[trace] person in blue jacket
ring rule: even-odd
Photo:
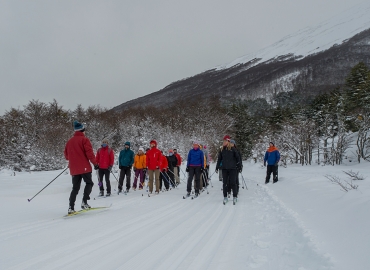
[[[266,161],[267,163],[267,173],[265,181],[265,184],[269,183],[270,179],[271,173],[273,173],[273,183],[276,183],[278,180],[278,163],[280,159],[280,155],[279,151],[275,146],[273,142],[269,142],[269,147],[267,150],[265,154],[264,161],[264,166],[266,166]]]
[[[193,149],[190,150],[188,154],[186,172],[188,172],[187,194],[187,197],[191,196],[190,195],[192,185],[192,181],[195,174],[195,196],[196,198],[199,194],[200,184],[200,177],[204,169],[204,154],[199,148],[199,144],[196,140],[193,143]]]
[[[125,148],[120,152],[119,157],[119,165],[120,173],[118,189],[118,193],[122,192],[122,189],[125,176],[126,176],[126,192],[128,192],[130,188],[131,173],[131,169],[134,162],[134,153],[130,148],[130,142],[126,142],[125,144]]]

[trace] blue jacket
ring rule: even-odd
[[[191,149],[188,154],[187,163],[187,167],[204,167],[204,153],[199,148],[197,149]]]
[[[268,165],[275,165],[278,161],[279,163],[280,158],[280,154],[277,148],[275,147],[270,147],[266,152],[265,154],[264,161],[267,162]]]
[[[134,161],[134,152],[129,148],[129,149],[125,150],[127,149],[122,150],[119,155],[119,166],[128,167],[133,165]]]

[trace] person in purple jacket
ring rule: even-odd
[[[188,172],[187,194],[186,196],[189,197],[190,195],[192,185],[192,181],[195,174],[195,194],[194,198],[195,198],[199,195],[200,183],[200,177],[204,169],[204,154],[199,148],[199,144],[196,140],[193,143],[193,149],[190,150],[188,154],[186,172]]]

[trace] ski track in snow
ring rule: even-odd
[[[214,188],[209,187],[210,194],[202,193],[199,198],[183,200],[185,184],[181,184],[179,188],[153,197],[148,197],[146,192],[132,191],[127,195],[117,195],[101,200],[90,200],[92,206],[114,203],[110,210],[91,212],[68,218],[62,218],[66,211],[65,204],[60,202],[60,198],[68,199],[69,192],[55,198],[54,203],[43,204],[42,208],[35,209],[28,207],[26,211],[35,211],[39,215],[46,214],[39,221],[29,215],[16,225],[11,222],[0,227],[1,269],[275,269],[298,269],[302,270],[313,269],[333,269],[331,259],[318,251],[311,235],[299,221],[292,211],[288,208],[265,186],[258,185],[256,180],[246,179],[249,190],[240,189],[239,201],[234,207],[231,200],[224,207],[222,200],[221,182],[217,181],[218,175],[214,175],[213,180]],[[81,195],[82,188],[75,205],[78,209]],[[17,215],[22,213],[22,208],[15,209]],[[92,196],[98,191],[94,188]],[[40,195],[39,201],[45,199]],[[2,214],[7,215],[2,208]],[[45,196],[49,200],[53,197]]]

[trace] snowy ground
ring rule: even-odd
[[[244,167],[244,176],[249,189],[240,189],[239,201],[235,207],[229,202],[225,207],[222,203],[221,183],[217,174],[213,175],[213,188],[209,188],[210,194],[203,193],[195,200],[181,198],[185,193],[185,184],[181,184],[179,188],[150,198],[143,191],[133,191],[128,194],[90,201],[91,206],[102,206],[114,203],[108,210],[92,212],[65,219],[71,185],[70,175],[63,175],[30,203],[26,201],[60,172],[18,173],[12,177],[8,171],[0,172],[1,187],[0,192],[0,243],[0,269],[233,269],[336,269],[370,269],[370,213],[370,176],[369,163],[351,166],[292,166],[280,169],[280,181],[276,184],[263,185],[265,171],[261,166],[247,163]],[[345,179],[343,171],[350,169],[361,172],[368,179],[358,182],[359,188],[346,193],[325,178],[324,174],[334,174]],[[79,209],[82,194],[81,189],[75,209]],[[92,195],[96,196],[99,188],[95,184]],[[113,178],[112,187],[116,186]]]

